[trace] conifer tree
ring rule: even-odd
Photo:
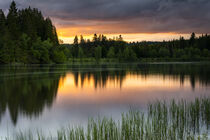
[[[6,19],[3,11],[0,9],[0,63],[1,61],[1,60],[3,56],[2,57],[3,53],[3,46],[4,42],[3,39],[5,32],[6,28],[5,30],[6,27],[5,22],[6,24]]]
[[[85,41],[82,35],[80,37],[80,43],[82,47],[85,43]]]
[[[20,32],[19,34],[18,16],[18,12],[16,7],[16,3],[13,1],[10,6],[8,15],[7,16],[7,23],[9,34],[10,32],[11,39],[17,40],[19,38]]]
[[[190,46],[193,46],[195,42],[195,34],[194,31],[191,35],[190,40]]]
[[[3,11],[2,10],[1,8],[0,11],[0,39],[4,34],[5,29],[6,25],[5,26],[6,23],[6,19]]]
[[[76,35],[74,39],[74,43],[73,43],[75,47],[78,47],[79,42],[78,41],[78,36]]]
[[[51,18],[44,18],[41,12],[37,9],[33,9],[30,7],[25,9],[19,10],[16,7],[16,3],[13,1],[10,6],[9,11],[7,16],[5,18],[4,12],[0,9],[0,63],[50,63],[54,60],[56,60],[56,63],[65,60],[63,56],[64,52],[60,52],[56,55],[56,59],[52,59],[52,50],[56,50],[55,48],[59,45],[57,33],[56,28],[52,23]],[[61,50],[64,51],[65,49]]]

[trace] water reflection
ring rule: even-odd
[[[93,68],[97,70],[95,70],[82,67],[76,68],[74,67],[68,68],[73,70],[76,72],[73,72],[75,85],[77,88],[80,83],[82,89],[84,85],[84,81],[89,81],[93,80],[95,88],[106,88],[107,86],[107,81],[112,81],[112,83],[118,83],[118,86],[121,87],[124,81],[128,75],[132,75],[144,77],[145,80],[149,78],[151,78],[151,76],[158,76],[163,78],[162,80],[169,78],[172,81],[180,81],[180,86],[184,85],[185,81],[190,81],[191,87],[194,91],[196,84],[196,82],[200,86],[208,86],[210,83],[210,65],[208,64],[201,64],[197,63],[199,64],[172,64],[168,65],[160,64],[147,64],[125,65],[120,65],[112,66],[112,68],[111,69],[109,65],[104,65],[98,68]]]
[[[197,93],[202,93],[201,87],[205,88],[209,88],[210,84],[210,65],[198,63],[194,64],[127,64],[105,65],[70,65],[40,66],[33,65],[31,66],[0,66],[0,120],[4,115],[7,109],[13,124],[16,125],[18,121],[18,117],[26,117],[32,120],[35,118],[42,117],[45,107],[47,107],[55,113],[62,109],[60,114],[68,112],[70,107],[75,108],[77,111],[80,104],[83,108],[80,110],[87,110],[88,104],[92,110],[96,103],[104,104],[101,106],[110,105],[116,106],[135,104],[152,97],[157,97],[163,94],[166,96],[171,96],[170,92],[174,92],[174,97],[178,94],[185,94],[183,89],[178,91],[179,87],[191,88],[190,94],[195,90],[198,89]],[[68,120],[68,115],[62,116],[62,120],[66,119]],[[49,116],[53,118],[54,114]],[[55,122],[58,118],[54,118]]]
[[[123,70],[114,70],[110,71],[105,69],[104,71],[88,72],[74,72],[72,73],[74,77],[75,86],[78,87],[80,84],[82,89],[85,83],[86,84],[90,84],[90,81],[93,81],[95,89],[96,88],[106,88],[107,86],[107,82],[110,81],[113,83],[111,84],[119,84],[119,86],[121,86],[126,76],[126,72]]]
[[[62,73],[51,73],[51,67],[32,67],[14,66],[10,67],[6,66],[8,67],[1,67],[0,72],[0,119],[5,112],[7,108],[8,108],[12,122],[15,126],[16,125],[18,118],[19,115],[22,114],[27,116],[31,118],[32,117],[37,117],[42,113],[44,106],[51,107],[53,101],[56,97],[58,89],[60,78],[64,76]]]

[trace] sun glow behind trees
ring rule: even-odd
[[[15,63],[28,64],[37,64],[73,62],[74,64],[78,60],[81,62],[87,61],[100,63],[102,58],[106,60],[103,62],[132,62],[145,61],[145,59],[149,59],[149,61],[168,61],[169,59],[172,61],[193,61],[208,60],[210,57],[210,35],[206,34],[201,36],[193,34],[191,35],[185,34],[182,36],[174,33],[144,34],[121,34],[123,35],[110,34],[106,35],[102,34],[94,34],[94,36],[86,38],[86,34],[77,36],[72,40],[73,45],[66,44],[62,45],[58,45],[67,42],[58,39],[56,28],[53,24],[50,18],[45,18],[39,10],[31,7],[25,9],[17,10],[15,2],[12,2],[7,15],[4,15],[4,11],[0,11],[0,35],[0,63],[7,64]],[[59,31],[60,38],[67,37],[69,33],[67,29],[65,32]],[[150,40],[154,42],[146,41],[139,42],[136,40]],[[73,34],[74,30],[70,33]]]
[[[175,39],[179,39],[181,35],[182,36],[186,39],[189,39],[191,34],[191,33],[182,34],[176,33],[121,33],[121,36],[122,34],[124,40],[128,42],[139,41],[163,41],[163,40],[167,41]],[[58,35],[60,39],[64,41],[64,43],[73,43],[75,35],[79,35],[82,34],[85,39],[92,39],[93,34],[80,33],[72,32],[70,34],[70,30],[68,33],[68,30],[66,31],[63,29],[58,28]],[[118,34],[103,34],[108,38],[112,38],[112,39],[120,35]],[[202,34],[196,34],[199,36]]]

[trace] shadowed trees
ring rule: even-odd
[[[0,64],[17,63],[47,63],[58,62],[60,63],[66,60],[65,56],[63,56],[61,52],[55,53],[54,52],[59,46],[58,38],[55,26],[52,23],[51,18],[44,18],[41,12],[37,9],[29,7],[29,8],[18,10],[14,1],[13,1],[10,6],[7,16],[6,17],[1,9],[0,12]],[[51,59],[55,57],[55,59]]]
[[[115,58],[115,52],[114,47],[111,47],[108,52],[107,54],[107,58],[111,58],[111,59]]]
[[[210,35],[204,35],[197,37],[194,32],[189,39],[184,39],[184,37],[180,37],[180,39],[160,42],[135,42],[129,43],[123,40],[123,37],[120,35],[111,39],[102,34],[94,34],[92,40],[88,39],[84,39],[83,35],[77,36],[75,36],[73,45],[59,45],[59,41],[55,27],[50,18],[44,18],[41,12],[37,9],[29,7],[24,9],[18,10],[14,1],[11,4],[7,15],[0,9],[0,64],[23,63],[25,64],[62,63],[73,57],[73,61],[77,59],[91,58],[91,60],[95,60],[98,64],[101,58],[102,59],[110,58],[108,59],[119,62],[125,61],[127,62],[155,60],[168,61],[168,60],[177,61],[187,61],[210,60]]]
[[[84,39],[82,35],[81,35],[79,40],[78,36],[75,36],[73,45],[69,46],[67,46],[70,51],[72,57],[81,59],[81,52],[85,53],[84,54],[84,57],[89,58],[93,58],[97,61],[95,62],[99,62],[101,58],[114,58],[118,55],[114,55],[116,54],[120,51],[118,50],[124,49],[126,46],[126,42],[124,41],[123,40],[122,36],[117,37],[114,39],[107,39],[107,37],[101,34],[100,35],[94,34],[93,38],[92,40],[88,39]],[[110,51],[112,52],[108,52],[110,48],[112,48]]]
[[[81,54],[77,51],[84,52],[86,58],[95,58],[97,64],[101,58],[107,58],[110,60],[121,62],[132,62],[144,60],[160,60],[164,61],[168,60],[175,61],[187,61],[210,60],[210,35],[204,35],[197,37],[194,32],[189,39],[184,39],[184,37],[180,37],[180,39],[176,40],[167,41],[159,42],[136,42],[128,43],[124,41],[121,35],[112,39],[107,39],[106,36],[94,34],[92,41],[88,40],[87,42],[81,35],[79,43],[78,38],[76,35],[73,47],[69,47],[69,52],[72,54],[73,58],[79,58],[81,61]],[[99,52],[100,48],[102,50]]]
[[[95,48],[95,58],[97,63],[99,63],[100,60],[102,56],[102,48],[99,46]]]

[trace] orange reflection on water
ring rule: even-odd
[[[182,87],[185,87],[187,90],[191,90],[190,86],[191,87],[190,83],[189,78],[186,77],[184,84],[180,86],[180,78],[178,77],[158,75],[141,75],[128,73],[122,77],[116,77],[108,76],[104,79],[100,77],[98,79],[92,75],[88,75],[76,74],[70,73],[66,75],[66,76],[63,82],[60,82],[58,92],[58,100],[65,100],[70,99],[77,102],[82,103],[92,102],[97,103],[117,102],[121,101],[126,102],[137,102],[149,99],[152,97],[157,98],[161,96],[171,96],[169,95],[175,92],[179,94],[179,90],[183,90]]]

